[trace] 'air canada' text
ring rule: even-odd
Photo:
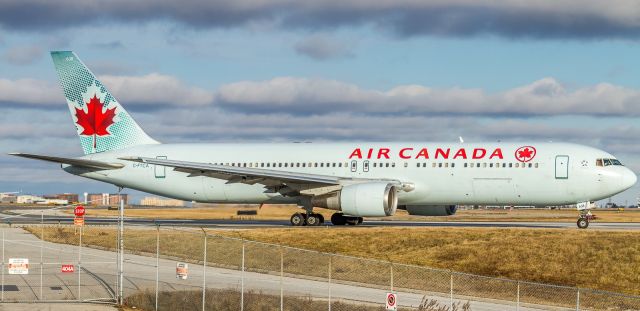
[[[409,148],[400,148],[397,152],[393,151],[389,148],[356,148],[350,153],[349,159],[389,159],[395,155],[402,159],[487,159],[503,159],[503,154],[501,148],[496,148],[492,150],[488,150],[484,148],[477,148],[469,149],[461,148],[457,149],[447,148],[437,148],[434,150],[430,150],[427,148]]]

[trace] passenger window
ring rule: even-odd
[[[420,162],[419,164],[418,162],[416,167],[420,168],[418,167],[420,167]]]
[[[395,162],[391,164],[391,167],[395,167]]]
[[[282,167],[282,163],[278,163],[278,167]]]
[[[387,167],[389,167],[389,163],[385,163],[385,167],[389,168]]]
[[[464,163],[464,166],[465,168],[468,167],[468,163]]]
[[[320,163],[320,167],[324,167],[324,163]]]
[[[538,163],[535,163],[535,168],[538,168]]]
[[[512,168],[513,167],[513,163],[509,163],[509,168]]]
[[[332,167],[336,167],[336,163],[334,163],[336,162],[332,163]]]
[[[436,163],[434,163],[436,162],[432,163],[432,167],[435,168],[436,167]]]
[[[455,167],[455,163],[451,163],[451,166],[452,168]]]
[[[377,163],[375,161],[373,164],[373,167],[377,167]]]
[[[493,168],[493,163],[490,163],[489,166],[491,168]]]
[[[445,163],[445,166],[443,167],[448,168],[449,167],[449,163]]]
[[[441,168],[442,167],[442,163],[438,163],[438,167]]]
[[[532,163],[529,163],[528,166],[530,169],[532,167]]]
[[[519,163],[515,163],[515,168],[518,168],[519,167]]]
[[[487,163],[483,163],[483,168],[486,168],[487,167]]]
[[[406,168],[408,167],[408,163],[406,161],[404,164],[405,169]]]

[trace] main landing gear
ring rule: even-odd
[[[361,224],[363,222],[363,218],[361,217],[350,216],[346,216],[341,213],[334,213],[331,218],[331,220],[332,224],[337,226],[348,225],[346,224],[351,225],[353,226]]]
[[[324,219],[323,215],[314,213],[296,213],[291,216],[290,222],[292,226],[319,226],[324,223]]]

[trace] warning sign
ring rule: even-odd
[[[75,268],[74,265],[70,264],[63,264],[61,268],[61,272],[64,273],[71,273],[75,272]]]
[[[11,274],[28,274],[29,268],[29,259],[27,258],[11,258],[9,259],[8,268],[8,273]]]
[[[79,226],[83,226],[84,224],[84,218],[82,217],[75,217],[74,220],[74,225]]]
[[[178,262],[176,266],[176,278],[181,279],[187,279],[188,275],[188,265],[189,264],[185,263]]]
[[[387,293],[386,296],[386,310],[391,311],[396,311],[397,309],[397,297],[395,293]]]

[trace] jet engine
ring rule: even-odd
[[[406,209],[410,215],[427,216],[450,216],[455,214],[457,210],[457,205],[404,205],[397,207],[401,209]]]
[[[382,182],[370,182],[350,185],[345,186],[339,191],[328,194],[313,197],[312,202],[313,206],[342,211],[344,215],[364,217],[369,216],[391,216],[395,214],[398,202],[396,185]]]

